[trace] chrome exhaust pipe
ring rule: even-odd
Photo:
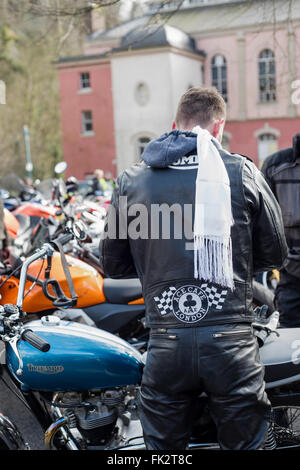
[[[46,431],[44,437],[44,443],[47,449],[52,450],[54,449],[53,442],[55,437],[58,431],[60,431],[64,440],[65,440],[65,446],[70,450],[79,450],[79,449],[75,443],[69,436],[65,429],[62,427],[68,424],[68,419],[65,417],[61,417],[63,418],[60,418],[49,426],[49,427]]]

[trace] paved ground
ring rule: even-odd
[[[31,450],[45,450],[43,442],[43,431],[33,415],[26,407],[5,385],[1,379],[0,381],[0,412],[5,415],[14,422],[23,436],[24,440],[29,443]],[[0,348],[0,353],[3,348],[1,343]]]
[[[29,410],[15,397],[7,389],[1,380],[0,383],[0,411],[14,422],[23,436],[24,440],[29,443],[31,450],[45,450],[43,443],[43,433],[41,428]]]

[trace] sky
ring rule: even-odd
[[[122,18],[122,19],[126,20],[128,15],[130,11],[131,6],[134,0],[121,0],[122,5],[121,7],[120,14]],[[143,3],[147,0],[137,0],[141,3]]]

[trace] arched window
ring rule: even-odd
[[[220,55],[215,55],[212,60],[211,63],[212,86],[216,87],[223,97],[226,102],[228,101],[227,80],[227,62],[224,56]]]
[[[265,159],[265,158],[272,154],[278,150],[278,145],[277,138],[274,134],[268,133],[264,133],[266,134],[261,134],[258,138],[258,165],[260,169]]]
[[[130,144],[132,149],[132,159],[131,164],[138,163],[141,161],[141,156],[145,150],[149,142],[154,139],[157,138],[157,135],[150,131],[146,130],[137,133],[131,136],[130,140]]]
[[[150,141],[151,139],[148,137],[139,137],[137,141],[137,147],[138,159],[140,158],[144,151],[147,145]]]
[[[259,84],[259,98],[260,102],[271,102],[276,101],[276,80],[275,57],[273,51],[269,49],[264,49],[259,55],[258,62]]]

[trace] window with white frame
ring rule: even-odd
[[[89,134],[93,134],[93,122],[92,111],[88,110],[87,111],[83,111],[81,112],[82,124],[82,134],[86,134],[85,135]]]
[[[278,143],[277,138],[274,134],[268,133],[264,133],[266,134],[261,134],[258,138],[258,164],[259,168],[261,168],[265,159],[270,155],[277,151],[278,149]]]
[[[259,101],[263,103],[273,102],[276,101],[276,76],[275,57],[273,51],[269,49],[265,49],[259,54],[258,61],[259,85]]]
[[[135,161],[138,162],[141,160],[141,157],[145,150],[145,149],[151,140],[151,138],[144,135],[143,137],[143,135],[139,137],[134,137],[135,155]]]
[[[91,88],[90,77],[90,73],[88,72],[83,72],[85,73],[80,73],[80,89],[82,90],[89,89]]]
[[[223,97],[226,103],[228,101],[227,78],[227,62],[225,57],[221,55],[215,55],[212,59],[211,64],[211,68],[212,86],[216,87],[219,92]]]

